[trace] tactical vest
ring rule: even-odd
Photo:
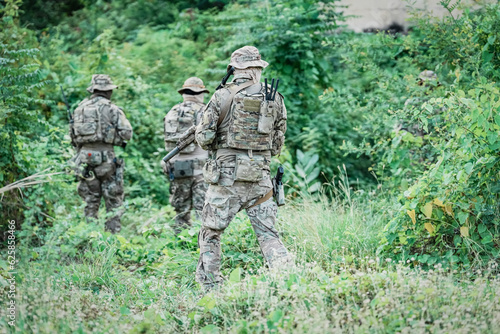
[[[131,133],[131,129],[130,124],[116,106],[111,103],[108,99],[99,96],[94,98],[82,101],[74,112],[73,119],[74,123],[73,126],[76,144],[83,144],[100,142],[115,145],[122,145],[124,139],[119,136],[117,132],[120,128]]]
[[[174,149],[178,140],[184,132],[197,123],[197,118],[198,114],[205,105],[202,103],[191,101],[187,101],[176,105],[168,112],[164,119],[165,148],[168,152]],[[193,142],[183,150],[183,153],[192,153],[196,147],[196,143]]]
[[[217,149],[224,148],[231,148],[247,150],[270,150],[272,147],[272,131],[277,115],[275,101],[265,101],[265,96],[263,92],[261,83],[261,90],[257,93],[251,94],[245,89],[237,93],[233,99],[231,109],[223,123],[223,128],[218,135],[216,146]]]

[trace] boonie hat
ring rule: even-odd
[[[233,52],[231,56],[231,60],[227,68],[228,71],[232,65],[234,67],[237,69],[244,69],[252,67],[259,67],[264,68],[268,66],[268,62],[261,59],[261,56],[257,48],[253,46],[245,46]]]
[[[95,91],[93,90],[107,91],[112,90],[118,88],[118,86],[114,85],[109,75],[101,74],[95,74],[92,76],[91,85],[87,89],[88,92],[92,93]]]
[[[191,91],[195,93],[209,93],[209,90],[205,88],[203,81],[200,78],[196,77],[189,77],[184,83],[182,87],[177,91],[181,94],[186,93],[184,92],[188,90]]]
[[[434,71],[427,70],[423,70],[419,75],[419,79],[423,81],[436,81],[439,79]]]

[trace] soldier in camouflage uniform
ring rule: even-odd
[[[78,194],[86,201],[85,214],[87,218],[97,218],[102,196],[104,198],[106,210],[111,216],[105,223],[106,230],[116,233],[120,231],[121,227],[120,219],[123,212],[121,208],[124,196],[123,187],[123,160],[115,157],[114,146],[126,146],[126,141],[132,138],[132,128],[123,111],[110,101],[113,89],[118,87],[112,83],[109,75],[97,74],[92,76],[91,85],[87,89],[92,95],[81,102],[75,111],[73,117],[73,122],[70,127],[70,134],[73,142],[77,148],[77,154],[74,158],[80,181],[78,188]]]
[[[198,218],[203,208],[207,186],[203,179],[202,172],[202,168],[208,157],[208,153],[194,142],[166,164],[163,164],[164,171],[170,179],[170,203],[174,207],[177,214],[175,220],[174,230],[176,234],[180,232],[184,229],[192,225],[190,212],[193,206]],[[206,106],[203,102],[205,93],[209,92],[205,87],[202,80],[196,77],[191,77],[186,80],[182,88],[177,91],[183,96],[183,102],[176,105],[168,112],[164,119],[165,147],[168,152],[174,149],[177,141],[184,132],[192,126],[200,122],[202,109]]]
[[[265,98],[267,89],[260,81],[262,70],[269,64],[263,60],[255,47],[246,46],[233,52],[228,69],[232,66],[235,68],[233,81],[215,92],[203,114],[202,122],[196,128],[196,140],[203,148],[212,152],[211,157],[204,168],[205,181],[209,184],[202,216],[203,223],[198,238],[200,254],[196,275],[196,280],[208,289],[221,283],[222,279],[220,271],[221,257],[220,243],[222,234],[239,211],[245,209],[255,232],[262,252],[269,265],[274,267],[288,260],[288,252],[280,240],[275,225],[277,205],[272,198],[272,184],[269,165],[272,156],[279,154],[284,143],[284,134],[286,130],[286,111],[282,95],[277,93],[274,101],[269,101]]]

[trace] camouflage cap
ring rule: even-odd
[[[92,77],[91,81],[91,85],[87,89],[88,92],[92,93],[95,91],[93,90],[107,91],[112,90],[118,88],[118,86],[114,85],[109,75],[101,74],[94,74]]]
[[[245,69],[251,67],[257,67],[264,68],[268,66],[268,62],[261,59],[261,56],[257,48],[252,46],[245,46],[233,52],[231,56],[231,60],[227,68],[228,71],[232,65],[234,67],[237,69]]]
[[[438,78],[435,72],[428,70],[423,70],[419,75],[419,80],[424,81],[438,81]]]
[[[200,78],[196,77],[189,77],[184,83],[182,87],[177,91],[181,94],[185,93],[185,91],[191,91],[195,93],[209,93],[209,90],[205,88],[203,81]]]

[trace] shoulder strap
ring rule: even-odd
[[[240,85],[235,85],[229,88],[230,94],[230,96],[222,103],[219,118],[217,123],[217,127],[219,127],[225,119],[233,101],[234,96],[240,91],[246,88],[255,84],[255,82],[250,80]]]

